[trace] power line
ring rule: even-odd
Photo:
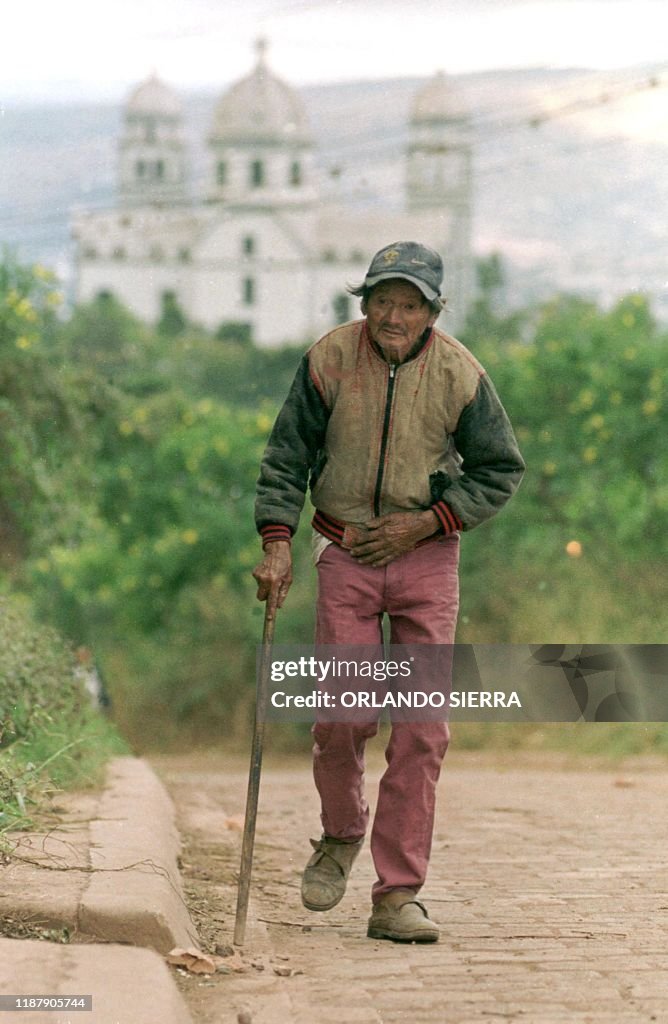
[[[521,116],[500,120],[489,111],[481,117],[473,118],[472,126],[476,148],[496,141],[499,135],[514,131],[539,128],[545,123],[603,105],[609,105],[638,93],[667,87],[668,75],[659,69],[640,80],[613,83],[601,92],[573,98],[557,107],[547,110],[527,104]],[[407,126],[401,126],[372,140],[364,141],[364,137],[341,141],[333,147],[330,158],[338,161],[340,156],[351,153],[373,160],[376,154],[384,155],[393,145],[397,148],[405,146],[408,135]],[[12,213],[0,218],[0,224],[7,229],[24,224],[38,227],[61,223],[72,215],[72,210],[56,212],[33,219],[25,218],[35,203],[23,203],[12,203]],[[115,195],[110,195],[107,187],[97,187],[84,199],[85,207],[82,213],[112,212]],[[556,147],[551,153],[556,156],[576,152],[586,145],[589,150],[623,143],[623,137],[618,136],[593,143],[588,139],[577,145]],[[520,166],[514,157],[512,161],[500,161],[477,172],[476,177],[495,174],[509,167]],[[210,181],[209,175],[199,174],[191,183],[196,189]]]

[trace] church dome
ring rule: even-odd
[[[441,70],[435,74],[432,78],[415,96],[411,117],[411,123],[416,123],[444,121],[465,117],[468,111],[459,93],[453,86],[450,78]]]
[[[220,100],[214,112],[211,136],[213,140],[227,143],[256,141],[283,142],[304,142],[309,140],[309,129],[306,111],[298,94],[268,69],[265,60],[266,45],[263,40],[257,43],[258,59],[253,71],[230,88]]]
[[[126,107],[126,114],[143,116],[150,115],[161,117],[181,117],[182,109],[180,100],[176,93],[159,79],[156,75],[152,74],[149,78],[134,89],[129,98]]]

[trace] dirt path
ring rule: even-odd
[[[430,875],[422,896],[442,928],[441,943],[428,947],[371,941],[365,937],[372,866],[367,847],[359,858],[344,902],[328,914],[316,915],[301,908],[298,879],[309,852],[308,837],[319,835],[318,809],[307,759],[288,762],[265,758],[254,865],[253,916],[243,957],[246,970],[207,978],[181,977],[180,984],[197,1024],[343,1024],[475,1024],[515,1021],[531,1024],[618,1024],[668,1020],[668,772],[658,766],[627,765],[622,772],[585,766],[571,772],[543,759],[501,760],[451,751],[441,780],[439,810]],[[184,841],[184,879],[202,935],[211,950],[231,943],[247,772],[247,762],[209,755],[153,760],[177,804]],[[382,764],[372,760],[367,781],[372,800]]]

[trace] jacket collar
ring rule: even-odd
[[[415,359],[429,344],[433,335],[434,325],[427,327],[416,343],[398,365],[402,365]],[[384,353],[380,346],[373,340],[369,331],[366,317],[363,322],[363,334],[372,349],[384,362],[388,362]]]

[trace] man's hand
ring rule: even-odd
[[[282,605],[292,582],[292,569],[291,546],[288,541],[273,541],[266,544],[263,560],[253,571],[252,575],[258,583],[257,598],[261,601],[268,601],[271,614]]]
[[[351,554],[360,563],[381,567],[388,564],[398,556],[414,549],[418,542],[436,533],[439,527],[438,519],[432,510],[403,513],[393,513],[372,519],[366,525],[368,529],[368,537],[351,548]]]

